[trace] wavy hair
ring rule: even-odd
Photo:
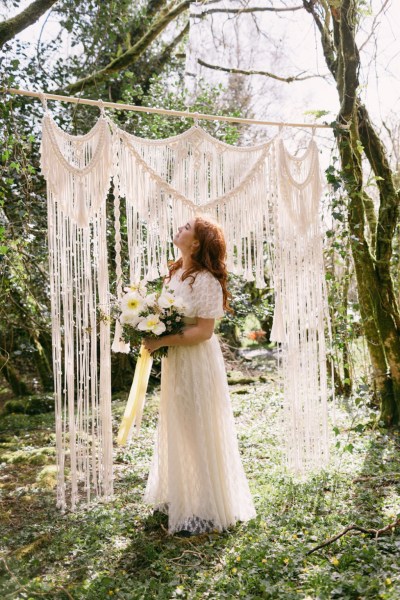
[[[202,271],[208,271],[220,282],[223,293],[223,309],[233,313],[232,309],[229,305],[229,299],[231,295],[227,288],[228,274],[226,266],[226,242],[221,228],[217,223],[197,216],[194,223],[194,239],[200,243],[197,248],[191,255],[191,266],[182,274],[182,280],[191,277],[193,281],[189,284],[192,286],[198,273]],[[168,280],[172,277],[173,273],[182,267],[183,262],[182,258],[180,258],[169,265],[169,273]]]

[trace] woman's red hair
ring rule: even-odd
[[[203,271],[207,270],[220,282],[223,293],[223,309],[233,312],[229,304],[229,299],[231,295],[227,288],[228,274],[226,266],[226,244],[222,230],[218,224],[200,217],[196,217],[194,224],[194,238],[200,243],[191,256],[192,266],[184,272],[182,276],[182,281],[188,277],[192,277],[191,285],[193,285],[197,273]],[[169,274],[168,279],[170,279],[174,272],[181,268],[183,262],[181,258],[169,265]]]

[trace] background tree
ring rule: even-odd
[[[360,307],[364,331],[373,368],[373,384],[382,406],[382,417],[387,424],[398,423],[400,418],[400,316],[391,273],[392,245],[398,219],[399,192],[395,187],[393,171],[389,164],[384,145],[372,123],[367,110],[358,96],[360,57],[355,38],[361,15],[361,3],[356,0],[344,0],[339,3],[322,3],[303,1],[304,7],[313,18],[321,35],[321,41],[326,63],[336,82],[340,103],[340,108],[335,128],[341,163],[341,177],[348,196],[347,213],[350,236],[350,246],[354,263]],[[365,158],[373,172],[379,193],[379,205],[377,213],[366,191],[366,173],[363,158]]]
[[[175,25],[162,36],[173,7],[165,1],[153,0],[135,5],[130,2],[89,2],[58,2],[53,9],[61,29],[56,38],[44,43],[38,42],[33,53],[31,45],[16,41],[3,47],[1,82],[3,86],[47,90],[50,86],[65,89],[76,80],[86,80],[82,87],[86,96],[147,105],[162,105],[166,108],[185,109],[184,74],[184,53],[177,57],[188,24],[179,17],[181,8],[174,13]],[[0,185],[1,254],[0,369],[14,395],[30,394],[37,389],[46,390],[52,389],[52,354],[50,320],[47,247],[43,242],[46,238],[47,216],[45,183],[40,173],[40,120],[43,112],[39,104],[25,97],[10,96],[0,105],[2,178]],[[111,115],[124,128],[144,137],[156,138],[179,134],[193,124],[190,120],[178,120],[165,117],[119,111]],[[83,106],[57,105],[52,113],[60,126],[77,134],[86,132],[97,119],[98,111]],[[192,110],[239,114],[224,97],[221,89],[205,87],[199,90]],[[113,355],[113,389],[130,386],[134,364],[132,357]],[[230,143],[237,140],[236,128],[229,125],[216,126],[209,122],[205,127],[213,134]],[[119,56],[131,56],[106,76],[90,78],[87,74],[95,69],[102,70]],[[61,50],[64,32],[69,34],[71,47],[82,51],[66,56]],[[110,219],[110,273],[113,273],[113,225]],[[140,52],[134,59],[128,50],[139,45]],[[124,267],[128,273],[127,250],[124,246]],[[113,198],[111,192],[108,200],[111,209]],[[156,30],[160,39],[154,37]]]
[[[399,392],[400,365],[399,314],[395,292],[397,281],[392,269],[398,263],[395,235],[398,218],[398,196],[395,172],[390,165],[381,136],[374,127],[358,92],[359,73],[363,65],[355,39],[363,20],[366,3],[360,0],[342,0],[338,2],[303,1],[276,8],[273,4],[260,7],[243,5],[223,7],[220,2],[208,2],[201,7],[200,20],[215,19],[219,16],[240,23],[250,15],[270,54],[271,34],[262,30],[257,20],[259,15],[278,11],[281,19],[295,16],[302,24],[310,14],[320,34],[321,46],[329,72],[337,87],[340,110],[333,127],[337,138],[341,167],[327,172],[343,199],[339,213],[346,218],[363,328],[373,370],[372,385],[382,407],[382,415],[387,424],[397,423],[400,415]],[[149,0],[139,3],[60,0],[51,8],[60,25],[60,34],[48,43],[38,41],[36,54],[17,41],[5,48],[10,58],[3,61],[2,81],[6,84],[26,85],[33,88],[48,89],[49,85],[58,90],[90,97],[147,104],[161,103],[165,106],[184,107],[184,64],[190,2]],[[39,110],[30,108],[33,102],[17,97],[4,107],[3,120],[8,130],[3,158],[11,174],[3,183],[4,224],[20,228],[14,237],[19,241],[11,281],[22,271],[18,267],[22,243],[30,246],[35,259],[43,258],[36,288],[31,281],[29,291],[45,300],[45,253],[39,248],[44,222],[44,183],[37,174],[38,149],[36,139]],[[231,85],[224,104],[221,93],[198,94],[196,110],[211,108],[228,111],[236,101],[247,114],[254,108],[250,106],[251,88],[243,84],[247,77],[255,77],[255,71],[238,63],[246,54],[237,48],[229,53],[233,64],[220,63],[220,53],[231,41],[217,30],[216,21],[209,24],[216,33],[216,55],[208,58],[206,67],[197,56],[197,64],[209,73],[227,72]],[[161,118],[120,112],[115,116],[122,125],[150,137],[170,135],[188,124]],[[57,108],[59,122],[77,133],[86,130],[96,118],[94,111],[66,106]],[[265,69],[261,77],[275,86],[312,76],[312,71],[286,73],[284,61],[278,59],[286,48],[281,44],[273,55],[275,70]],[[59,53],[64,32],[68,32],[71,47],[78,50],[66,57]],[[341,296],[345,307],[348,289],[352,286],[352,266],[348,263],[349,275]],[[346,359],[349,349],[343,344],[343,380],[350,380]],[[48,330],[47,314],[37,303],[42,330]],[[370,170],[378,193],[374,203],[369,193]],[[236,136],[230,127],[220,129],[221,135]],[[40,226],[27,228],[36,210],[39,214],[34,216]],[[21,288],[23,301],[29,296],[26,285]],[[28,340],[38,349],[34,334],[29,333]],[[16,303],[19,293],[7,290]],[[24,153],[33,157],[33,165],[23,157]],[[13,253],[11,245],[5,262],[10,261]],[[234,33],[240,42],[239,24]],[[32,324],[31,319],[25,318],[22,325]],[[10,338],[4,326],[4,339]],[[371,31],[376,29],[377,23],[374,19]],[[395,125],[390,128],[395,138]]]

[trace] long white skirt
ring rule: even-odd
[[[185,530],[197,533],[216,530],[220,531],[239,521],[248,521],[256,516],[252,499],[240,457],[224,362],[217,337],[213,335],[210,340],[191,346],[169,347],[168,357],[162,359],[161,393],[158,425],[154,455],[145,494],[145,501],[168,514],[168,533]]]

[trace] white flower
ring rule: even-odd
[[[135,328],[138,323],[140,320],[140,318],[137,313],[133,313],[131,310],[131,312],[127,313],[129,312],[122,313],[120,317],[120,321],[122,325],[129,325]]]
[[[174,305],[177,310],[182,310],[186,307],[185,306],[184,302],[182,298],[178,296],[179,297],[175,297],[175,301]]]
[[[179,311],[179,309],[183,308],[183,303],[181,299],[182,298],[176,297],[171,293],[167,291],[164,291],[160,296],[158,302],[160,307],[165,308],[176,307]]]
[[[164,291],[160,296],[158,300],[158,303],[161,308],[168,308],[174,305],[175,299],[173,295],[169,293]]]
[[[127,315],[132,313],[136,315],[145,307],[145,303],[142,297],[136,292],[128,292],[122,297],[121,302],[121,308],[122,314]]]
[[[141,280],[135,283],[132,283],[128,286],[124,288],[125,293],[126,292],[136,292],[140,294],[140,296],[144,297],[146,295],[147,291],[147,283],[145,280]]]
[[[148,331],[153,333],[159,335],[165,331],[166,327],[164,323],[160,321],[159,316],[155,314],[150,314],[144,318],[138,323],[137,328],[142,331]]]
[[[153,306],[156,304],[157,298],[157,294],[155,293],[154,293],[147,295],[144,300],[147,306]]]

